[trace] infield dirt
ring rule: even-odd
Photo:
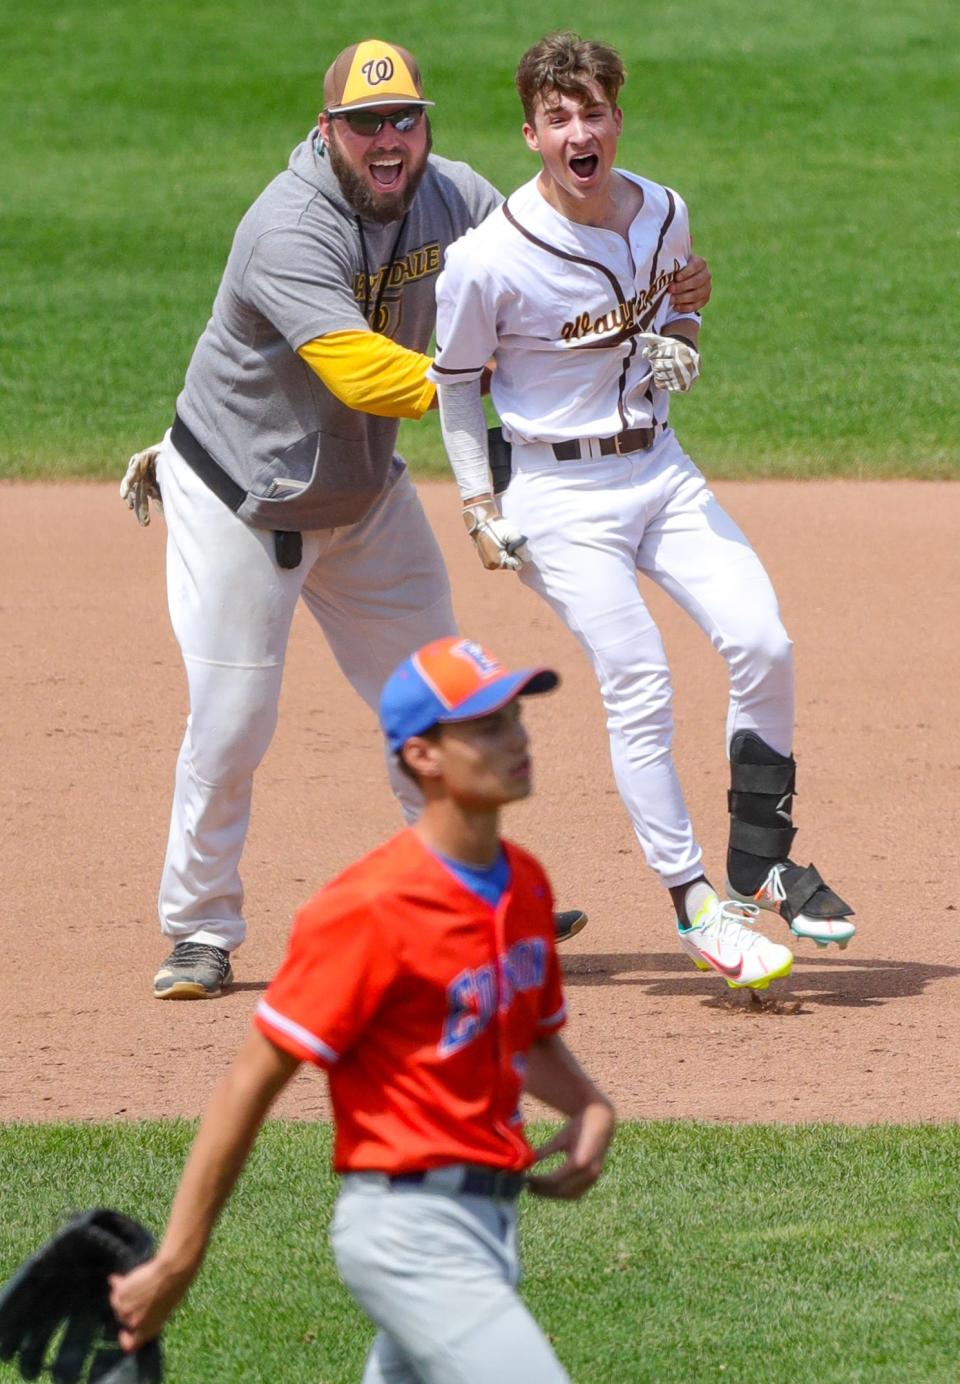
[[[856,909],[860,932],[845,953],[797,943],[795,970],[763,1007],[696,971],[676,946],[667,896],[645,866],[613,784],[599,695],[574,638],[509,575],[484,573],[463,533],[451,485],[421,481],[419,489],[448,561],[461,628],[513,662],[549,662],[564,674],[560,692],[528,707],[538,777],[535,798],[508,814],[507,832],[544,859],[561,905],[587,908],[590,926],[562,950],[573,1047],[629,1116],[742,1121],[943,1121],[957,1118],[956,1014],[960,1008],[960,741],[957,730],[960,484],[767,481],[714,487],[768,564],[795,647],[798,679],[796,847]],[[3,776],[0,1120],[95,1120],[199,1114],[282,953],[292,910],[335,872],[398,827],[373,716],[349,690],[309,615],[297,613],[276,737],[258,776],[244,868],[250,938],[235,958],[236,985],[218,1001],[174,1004],[152,1000],[149,982],[166,949],[154,913],[175,759],[186,712],[185,680],[165,610],[163,520],[140,531],[110,485],[0,485]],[[658,591],[647,591],[674,667],[677,761],[710,873],[721,883],[726,836],[725,667],[699,632]],[[327,1114],[324,1080],[305,1071],[280,1101],[278,1114],[316,1119]],[[787,941],[786,925],[764,914],[767,935]]]

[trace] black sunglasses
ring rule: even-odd
[[[389,123],[400,133],[408,133],[418,126],[423,116],[423,106],[406,106],[386,114],[370,109],[349,110],[331,113],[331,119],[343,119],[354,133],[369,137],[380,133],[385,124]]]

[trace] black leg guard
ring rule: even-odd
[[[752,894],[760,887],[773,864],[788,860],[796,829],[791,821],[792,798],[795,791],[795,761],[776,752],[752,730],[735,732],[730,745],[731,787],[728,797],[728,809],[731,817],[727,867],[728,880],[739,893]]]
[[[727,800],[731,819],[727,866],[728,881],[736,893],[749,897],[757,893],[775,864],[785,864],[780,881],[784,893],[779,911],[789,924],[801,913],[809,918],[834,919],[849,917],[854,911],[827,886],[813,865],[803,868],[788,859],[796,830],[792,821],[792,800],[795,790],[795,760],[777,753],[753,731],[736,731],[730,745],[731,787]]]

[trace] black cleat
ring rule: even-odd
[[[564,942],[581,932],[588,922],[588,915],[579,908],[555,913],[553,917],[554,923],[555,941],[559,943]]]
[[[214,945],[184,941],[175,946],[155,976],[153,994],[157,999],[193,999],[215,997],[221,993],[221,987],[234,980],[228,951]]]

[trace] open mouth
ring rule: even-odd
[[[372,162],[368,165],[371,177],[378,187],[387,190],[394,188],[399,182],[402,176],[403,168],[403,160],[398,158],[383,158]]]
[[[598,156],[594,154],[572,157],[569,162],[570,169],[577,178],[588,180],[596,172],[599,162]]]

